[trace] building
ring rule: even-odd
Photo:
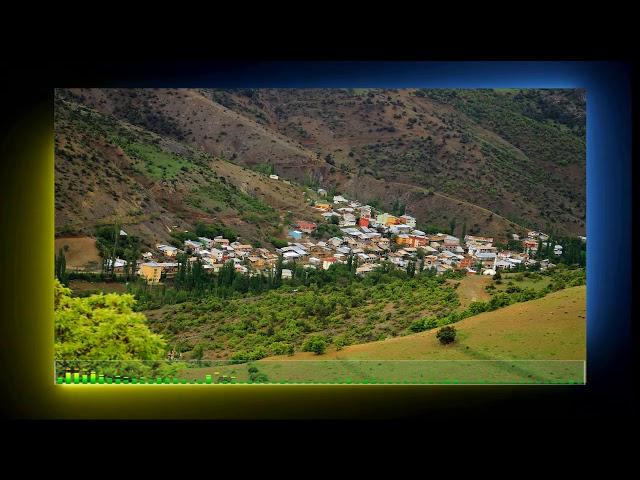
[[[424,236],[415,235],[407,234],[401,234],[396,237],[396,244],[403,245],[408,247],[417,248],[421,248],[427,246],[427,238]]]
[[[525,252],[529,253],[530,252],[536,252],[538,248],[538,241],[536,240],[530,239],[526,239],[522,241],[523,249],[524,247]]]
[[[113,267],[114,272],[118,273],[122,273],[124,271],[124,267],[128,264],[127,263],[124,259],[116,258]],[[105,264],[107,268],[111,268],[111,259],[106,259]]]
[[[366,217],[368,220],[371,216],[372,210],[371,206],[367,205],[360,207],[360,213],[361,217]]]
[[[156,284],[160,282],[162,271],[162,266],[155,262],[148,262],[142,264],[139,271],[139,275],[144,278],[148,284]]]
[[[317,227],[317,226],[314,222],[302,221],[298,221],[296,225],[297,225],[299,231],[309,234],[313,232]]]
[[[333,209],[332,208],[331,204],[327,203],[324,203],[318,202],[315,204],[315,208],[322,211],[327,212],[331,211]]]
[[[469,243],[478,244],[492,244],[494,240],[493,237],[485,237],[479,236],[465,235],[464,238],[464,242],[468,244]]]
[[[207,248],[211,248],[213,247],[215,243],[214,240],[210,239],[206,237],[198,237],[198,241]]]
[[[269,177],[270,179],[277,180],[279,179],[279,176],[274,174],[270,174]]]
[[[302,237],[302,232],[298,230],[291,230],[290,232],[289,230],[288,236],[294,239],[301,239]]]
[[[327,195],[327,191],[325,189],[319,188],[317,191],[317,193],[321,196],[326,197]]]
[[[417,227],[416,226],[416,219],[413,217],[406,214],[399,217],[399,221],[403,224],[409,225],[413,228]]]
[[[497,258],[495,253],[475,253],[474,256],[476,263],[480,263],[484,268],[493,268],[495,264]]]
[[[222,246],[229,246],[230,242],[229,240],[222,237],[222,236],[218,236],[214,238],[214,244]]]
[[[185,249],[192,251],[192,252],[197,254],[198,253],[203,249],[203,245],[199,242],[194,241],[190,240],[185,240],[184,245]]]
[[[395,225],[399,223],[399,221],[397,217],[388,213],[383,213],[377,216],[377,222],[382,225],[388,227],[392,225]]]
[[[175,247],[167,245],[160,244],[156,247],[158,251],[160,251],[164,256],[169,257],[173,257],[177,255],[178,249]]]
[[[334,257],[328,257],[323,260],[322,267],[324,270],[328,270],[330,267],[332,265],[336,263],[337,263],[337,259]]]
[[[471,269],[474,263],[473,258],[469,256],[466,256],[458,262],[458,268],[465,269]]]
[[[356,268],[356,275],[363,275],[372,271],[376,269],[377,267],[378,266],[372,263],[367,263],[365,264],[360,266]]]
[[[358,221],[358,225],[361,227],[369,228],[369,217],[361,216]]]

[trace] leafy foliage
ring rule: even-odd
[[[372,272],[363,278],[355,277],[346,265],[334,265],[328,271],[303,269],[294,264],[285,266],[292,269],[292,280],[283,280],[282,287],[257,294],[236,292],[226,297],[215,293],[196,298],[149,313],[149,320],[153,330],[175,340],[181,338],[208,339],[206,350],[221,355],[225,352],[233,352],[232,358],[239,361],[251,361],[270,355],[285,355],[310,346],[305,340],[315,335],[323,338],[327,346],[341,347],[350,344],[378,340],[388,336],[409,333],[411,322],[428,314],[440,317],[450,314],[459,304],[458,296],[444,277],[436,277],[424,272],[411,278],[402,270],[390,268]],[[218,275],[219,289],[237,282],[238,275],[232,267]]]
[[[446,345],[454,342],[456,337],[456,331],[455,327],[451,326],[442,327],[437,333],[436,337],[440,342],[441,344]]]
[[[312,335],[305,340],[302,345],[302,350],[306,352],[312,352],[318,355],[325,353],[326,349],[327,343],[324,337],[320,335]]]
[[[57,359],[73,360],[157,360],[162,359],[167,345],[162,337],[150,331],[144,315],[133,311],[135,301],[132,295],[106,294],[92,295],[86,298],[75,298],[71,296],[71,290],[61,285],[59,281],[55,280],[54,293],[55,355]]]

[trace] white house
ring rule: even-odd
[[[177,254],[178,250],[177,248],[169,245],[160,244],[156,247],[158,251],[159,251],[164,255],[168,257],[173,257]]]
[[[184,247],[187,249],[191,249],[194,253],[198,253],[203,249],[203,245],[199,242],[197,242],[190,240],[186,240],[184,243]]]

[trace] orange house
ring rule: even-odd
[[[410,235],[413,241],[413,245],[412,246],[416,248],[423,247],[428,245],[428,240],[426,237],[414,235]]]
[[[396,244],[417,248],[422,247],[427,245],[428,241],[426,237],[419,236],[415,235],[399,235],[396,239]]]
[[[473,265],[473,261],[471,257],[466,256],[459,262],[458,267],[462,269],[471,268]]]
[[[358,224],[361,227],[368,227],[369,225],[369,218],[364,217],[360,217]]]
[[[305,221],[298,221],[297,224],[299,230],[305,233],[312,233],[317,227],[316,223]]]

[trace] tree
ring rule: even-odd
[[[453,235],[454,235],[454,233],[456,225],[456,219],[454,218],[453,217],[450,221],[449,225],[450,229],[450,234]]]
[[[539,259],[542,258],[543,254],[542,253],[543,244],[542,239],[539,238],[537,249],[535,257]]]
[[[466,235],[467,229],[467,225],[465,221],[463,224],[461,235],[461,239],[465,239],[464,238]]]
[[[407,262],[406,271],[409,278],[410,278],[414,277],[415,273],[416,264],[412,261],[408,261],[410,262]]]
[[[120,225],[116,222],[114,226],[114,243],[111,257],[110,268],[109,272],[112,278],[115,274],[115,262],[117,257],[118,247],[118,243],[120,236]]]
[[[55,359],[64,360],[161,360],[166,350],[166,343],[162,337],[152,332],[147,325],[146,318],[142,313],[134,312],[135,300],[133,295],[112,293],[92,295],[84,298],[71,297],[71,290],[63,286],[58,280],[54,280],[54,305]]]
[[[318,355],[323,354],[326,350],[326,340],[320,335],[312,335],[305,340],[302,345],[302,350],[306,352],[312,352]]]
[[[66,269],[66,265],[65,248],[60,248],[58,253],[55,257],[55,266],[54,266],[56,278],[60,281],[61,284],[67,286],[68,284],[68,275]],[[65,245],[66,249],[68,247]]]
[[[456,335],[457,333],[455,327],[451,326],[444,326],[437,332],[436,337],[440,342],[441,344],[446,345],[451,343],[455,341]]]
[[[273,280],[273,284],[274,288],[277,288],[281,286],[282,282],[283,259],[283,256],[280,254],[277,261],[276,266],[275,274]]]
[[[418,271],[420,273],[422,273],[424,269],[424,254],[421,256],[419,256]]]

